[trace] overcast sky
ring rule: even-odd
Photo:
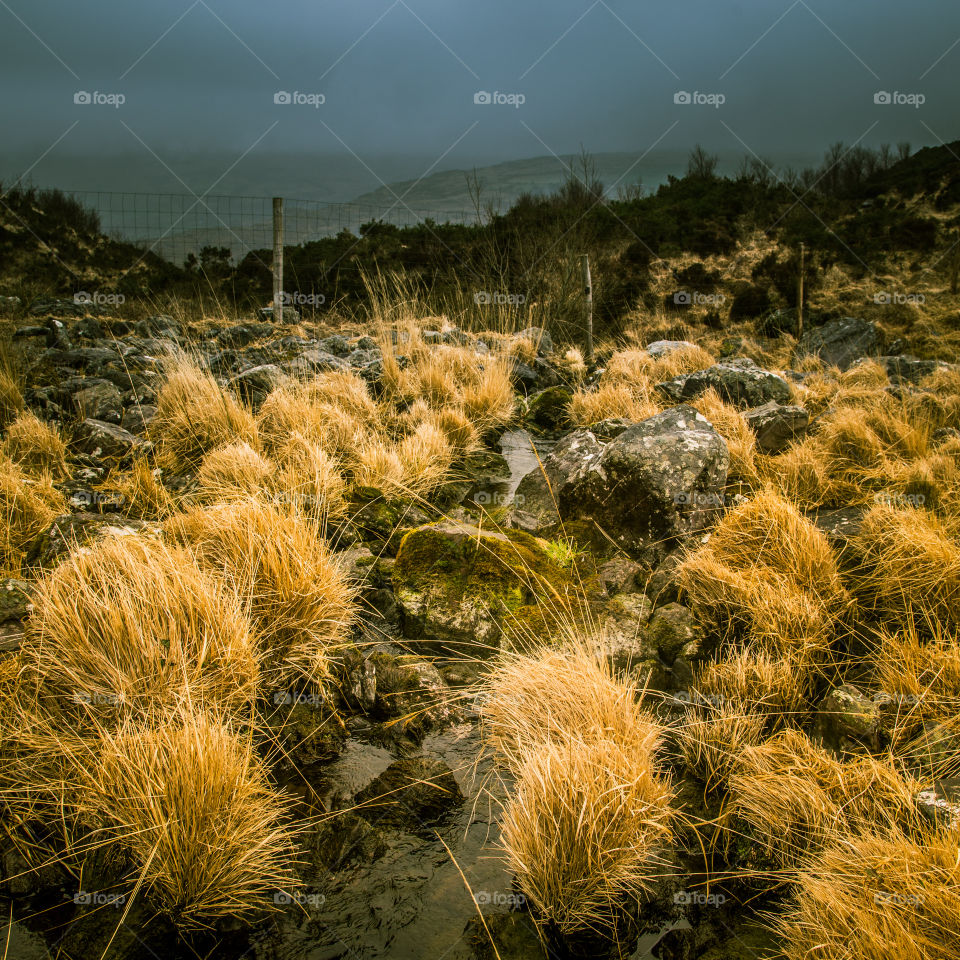
[[[284,152],[340,153],[367,176],[390,176],[395,167],[379,158],[406,153],[420,172],[505,159],[574,152],[582,145],[595,152],[687,149],[697,141],[722,152],[819,155],[830,142],[938,144],[959,137],[960,4],[953,0],[674,0],[658,3],[621,0],[338,0],[154,0],[147,4],[122,0],[0,0],[0,126],[4,159],[39,179],[55,160],[85,153],[103,157],[102,178],[121,154],[127,170],[165,168],[173,176],[189,154],[216,154],[221,168]]]

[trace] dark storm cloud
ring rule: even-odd
[[[74,153],[129,153],[157,167],[193,151],[232,154],[310,150],[360,156],[377,173],[377,156],[406,153],[445,168],[490,159],[572,152],[584,145],[595,152],[685,148],[697,141],[726,153],[818,155],[830,141],[935,143],[956,138],[957,97],[955,79],[960,58],[960,6],[935,0],[906,4],[890,0],[850,0],[842,5],[815,0],[686,0],[659,4],[604,0],[453,2],[449,0],[354,0],[344,3],[183,0],[138,5],[116,0],[79,5],[59,0],[40,5],[24,0],[1,0],[0,5],[0,69],[5,93],[0,110],[5,155],[25,158]],[[73,103],[77,91],[125,97],[121,106]],[[922,96],[922,105],[873,102],[882,93]],[[307,97],[301,104],[273,103],[278,90]],[[477,92],[502,95],[508,102],[474,103]]]

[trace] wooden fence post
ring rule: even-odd
[[[273,197],[273,318],[275,323],[282,323],[283,317],[283,199],[279,197]]]
[[[593,340],[593,301],[591,275],[588,255],[582,255],[580,259],[585,301],[586,317],[586,327],[585,338],[586,354],[585,359],[588,366],[592,366],[594,361]]]
[[[797,307],[798,318],[797,323],[797,340],[801,337],[803,332],[804,314],[804,279],[805,257],[805,243],[800,243],[800,264],[798,280]]]

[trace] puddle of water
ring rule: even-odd
[[[512,498],[521,480],[530,472],[539,468],[540,462],[556,446],[556,441],[533,437],[527,430],[519,429],[505,432],[500,439],[501,453],[510,467],[510,479],[505,485],[508,499]]]

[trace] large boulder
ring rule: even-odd
[[[77,449],[96,458],[122,459],[135,453],[148,449],[145,441],[117,425],[91,418],[87,418],[81,422],[77,428],[74,443]]]
[[[804,408],[794,405],[785,405],[773,401],[745,411],[744,417],[756,436],[757,447],[764,453],[775,454],[783,451],[792,441],[805,433],[809,424],[809,415]]]
[[[681,540],[709,526],[722,506],[729,461],[726,442],[703,415],[690,406],[682,405],[653,416],[625,431],[582,467],[575,478],[558,491],[559,512],[564,519],[587,519],[595,522],[621,549],[644,558],[660,558]]]
[[[521,479],[513,499],[514,509],[512,519],[513,525],[528,532],[536,533],[557,523],[560,518],[557,507],[560,496],[583,475],[593,462],[599,458],[603,447],[590,430],[578,430],[562,438],[548,456],[543,459],[541,464]]]
[[[522,632],[522,624],[537,614],[539,599],[563,592],[569,578],[549,556],[538,539],[517,530],[499,532],[452,521],[420,525],[406,534],[401,542],[392,576],[396,599],[401,612],[404,635],[421,648],[434,654],[483,658],[497,653],[504,630]]]
[[[808,328],[800,338],[795,351],[795,360],[807,355],[817,356],[825,363],[846,371],[860,357],[880,356],[884,338],[874,323],[857,318],[845,317],[830,321],[821,326]]]
[[[658,391],[669,400],[678,403],[694,399],[712,387],[724,400],[741,407],[754,407],[772,401],[784,404],[789,402],[791,394],[790,386],[782,377],[761,368],[750,358],[738,358],[721,362],[706,369],[682,375],[657,385]]]

